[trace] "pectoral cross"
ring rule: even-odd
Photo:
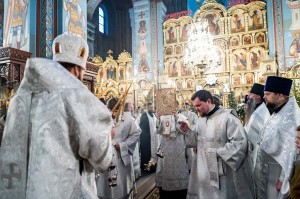
[[[6,188],[9,189],[13,189],[15,187],[13,183],[13,178],[19,179],[17,180],[20,181],[21,179],[21,171],[18,167],[16,163],[10,163],[9,166],[9,173],[4,173],[4,170],[2,170],[1,176],[1,180],[7,179],[8,182]],[[16,171],[17,169],[17,173]]]

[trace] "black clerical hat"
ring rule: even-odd
[[[293,81],[290,79],[281,77],[273,76],[268,76],[267,79],[266,84],[264,90],[265,91],[266,91],[283,94],[284,95],[289,96],[291,87]]]
[[[264,85],[256,83],[254,83],[250,91],[250,93],[252,93],[260,96],[261,98],[262,99],[263,99],[264,93]]]

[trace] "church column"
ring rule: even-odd
[[[282,9],[281,11],[282,5],[282,1],[280,0],[273,0],[273,6],[274,12],[273,10],[274,15],[274,19],[273,23],[274,25],[274,29],[275,39],[275,53],[276,51],[278,56],[277,58],[279,67],[284,67],[285,63],[284,56],[284,47],[283,49],[284,43],[284,39],[283,37],[284,33],[283,26],[283,22]]]
[[[38,43],[37,52],[39,57],[51,58],[52,56],[52,44],[54,37],[54,29],[56,30],[54,26],[55,21],[54,20],[55,18],[53,10],[58,8],[55,6],[57,6],[56,1],[48,0],[44,0],[46,1],[38,1],[39,12],[37,16],[37,20],[39,21],[37,28],[38,28],[38,36],[39,40],[37,41]]]
[[[152,83],[156,83],[158,71],[159,63],[163,63],[163,38],[162,23],[165,17],[166,9],[163,2],[159,2],[155,1],[151,2],[148,0],[143,0],[139,1],[133,1],[133,9],[130,10],[130,14],[132,30],[132,46],[133,68],[134,74],[137,79],[146,79]]]
[[[167,11],[165,5],[161,2],[151,2],[151,31],[152,31],[151,35],[152,35],[151,39],[152,49],[151,48],[152,59],[151,61],[153,69],[153,77],[154,75],[153,83],[157,83],[160,72],[163,72],[163,62],[164,58],[163,37],[163,27],[162,25],[165,20],[166,12]]]
[[[94,48],[95,32],[95,25],[92,23],[88,21],[87,24],[87,41],[89,48],[89,57],[93,57],[95,56],[94,53]]]

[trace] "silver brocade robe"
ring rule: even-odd
[[[174,116],[172,116],[171,123],[171,127],[172,126],[170,135],[167,138],[165,134],[161,136],[161,142],[160,146],[163,150],[164,158],[158,158],[158,161],[156,171],[156,186],[161,188],[166,191],[171,191],[187,189],[189,180],[189,176],[188,167],[186,159],[186,148],[183,134],[179,133],[180,130],[176,127]],[[162,123],[160,123],[157,134],[163,134],[164,129]],[[164,116],[160,116],[162,121]]]
[[[187,145],[191,147],[197,147],[197,167],[191,171],[187,199],[214,199],[253,198],[250,186],[251,186],[248,182],[248,176],[243,165],[243,161],[245,157],[247,148],[247,139],[242,125],[238,118],[231,114],[231,110],[220,108],[214,114],[207,118],[208,117],[199,118],[195,129],[187,133],[185,137]]]
[[[295,97],[290,97],[289,100],[278,113],[273,113],[262,129],[259,142],[260,146],[258,147],[257,158],[254,173],[254,178],[256,190],[256,197],[259,199],[277,199],[285,198],[289,191],[289,179],[293,166],[293,162],[296,150],[294,141],[296,136],[296,128],[300,123],[300,111],[296,101]],[[278,194],[276,188],[276,184],[279,179],[283,182],[281,190]]]
[[[247,134],[248,144],[248,152],[247,157],[249,161],[251,170],[251,173],[253,173],[256,160],[257,151],[258,149],[258,145],[260,133],[263,127],[263,126],[269,118],[270,117],[270,113],[268,109],[265,104],[266,103],[261,103],[252,114],[249,120],[249,121],[245,127],[245,130]]]
[[[187,158],[187,162],[189,170],[193,169],[191,168],[194,167],[195,167],[196,163],[196,155],[192,148],[187,148],[186,151]],[[193,129],[195,128],[198,118],[198,117],[194,112],[190,111],[183,111],[182,114],[187,117],[190,125],[190,128]]]
[[[113,163],[117,166],[112,172],[117,172],[117,186],[113,187],[109,187],[108,176],[108,172],[100,173],[96,180],[98,197],[101,199],[125,199],[132,198],[133,194],[135,178],[134,173],[132,158],[133,153],[140,135],[140,132],[130,112],[124,112],[124,122],[119,121],[115,128],[116,130],[116,135],[112,143],[118,143],[120,146],[120,152],[113,148],[114,155],[114,159]]]
[[[157,160],[156,152],[157,152],[158,147],[160,139],[160,138],[157,134],[157,122],[158,122],[156,117],[153,113],[153,117],[150,116],[148,112],[146,112],[147,118],[148,116],[150,130],[151,140],[151,158],[154,158],[152,159]]]
[[[132,157],[133,161],[133,165],[134,169],[135,179],[139,179],[137,178],[141,177],[140,159],[140,143],[139,141],[141,140],[138,140],[138,141],[134,150]],[[135,123],[139,132],[139,136],[141,133],[141,129],[139,125],[139,120],[138,122],[135,118]]]
[[[105,171],[111,162],[112,157],[111,136],[112,120],[108,109],[76,78],[58,63],[47,59],[36,58],[27,60],[24,77],[19,88],[10,103],[2,145],[0,151],[0,199],[55,199],[78,198],[97,198],[96,194],[93,167],[100,171]],[[83,160],[84,168],[81,175],[79,160]]]

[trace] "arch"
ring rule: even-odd
[[[99,31],[104,34],[107,35],[108,35],[108,13],[106,8],[105,5],[101,4],[98,6],[99,14],[98,22],[99,24]],[[101,27],[102,25],[102,29]]]
[[[98,7],[98,5],[103,1],[101,0],[89,0],[87,4],[87,16],[90,21],[92,20],[93,15],[95,11]]]

